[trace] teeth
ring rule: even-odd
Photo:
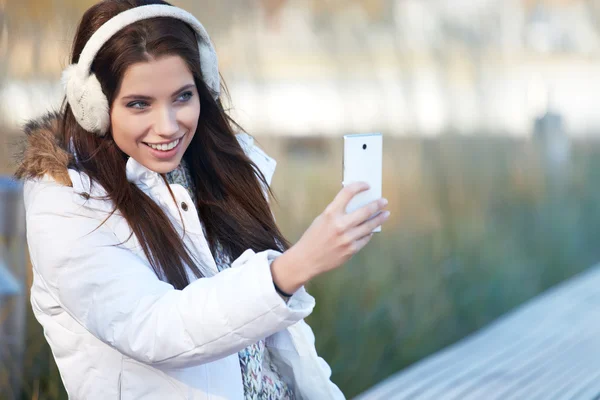
[[[172,149],[177,146],[180,140],[181,139],[178,139],[174,141],[167,144],[157,144],[159,145],[153,144],[147,144],[154,149],[163,151],[167,151]]]

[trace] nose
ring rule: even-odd
[[[177,134],[179,130],[177,119],[176,111],[171,107],[161,107],[158,111],[157,109],[156,118],[154,124],[154,129],[156,134],[160,136],[167,137],[171,137]]]

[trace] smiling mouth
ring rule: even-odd
[[[177,146],[182,139],[183,138],[179,138],[169,143],[163,144],[155,144],[145,143],[144,141],[144,144],[153,149],[161,151],[167,151],[171,150]]]

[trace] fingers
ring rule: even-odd
[[[377,227],[381,225],[389,218],[390,213],[389,211],[385,211],[367,221],[352,229],[349,233],[350,238],[357,240],[362,240],[363,237],[371,234],[373,230]]]
[[[342,189],[336,196],[332,202],[329,207],[335,210],[340,210],[345,212],[347,206],[351,199],[356,195],[361,192],[365,191],[369,189],[369,185],[364,182],[353,182]]]
[[[361,250],[371,239],[373,235],[373,233],[370,233],[365,236],[362,237],[355,241],[354,247],[355,253]]]
[[[382,198],[374,201],[358,209],[351,213],[347,217],[347,222],[349,227],[355,227],[361,224],[374,215],[383,209],[388,203],[387,199]]]

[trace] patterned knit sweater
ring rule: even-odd
[[[268,348],[265,345],[265,340],[261,340],[256,343],[244,349],[238,353],[242,375],[245,399],[251,399],[255,400],[259,399],[278,400],[294,399],[293,393],[284,381],[278,371],[276,366],[271,360]],[[171,184],[179,184],[186,188],[197,207],[195,194],[192,188],[192,180],[188,169],[182,159],[180,166],[173,171],[167,174],[167,181]],[[223,251],[222,246],[218,245],[215,257],[215,261],[219,271],[229,267],[230,263],[230,259]]]

